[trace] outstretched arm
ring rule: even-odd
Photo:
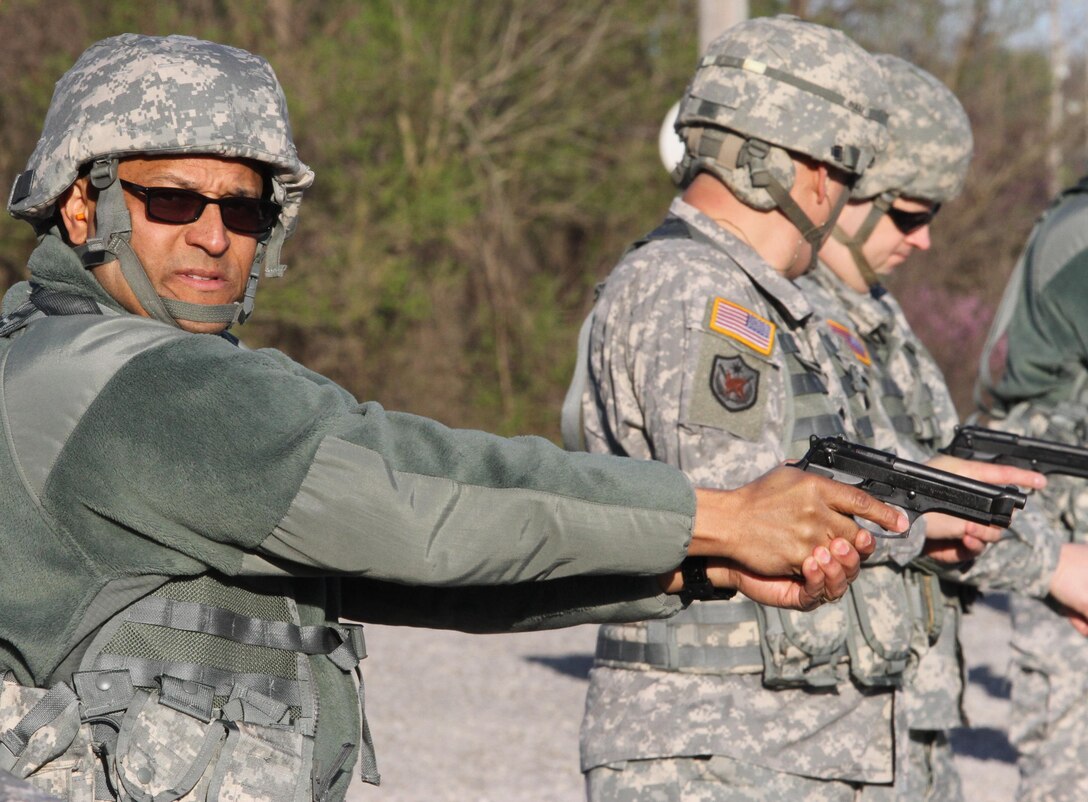
[[[907,528],[907,518],[900,512],[879,502],[859,489],[783,465],[756,480],[733,491],[697,489],[695,525],[689,555],[723,558],[712,563],[707,577],[718,587],[738,589],[756,601],[776,606],[809,609],[842,596],[857,574],[862,559],[872,553],[875,542],[870,534],[856,525],[854,515],[896,532]],[[683,585],[679,570],[662,575],[662,587],[668,592],[678,592]]]

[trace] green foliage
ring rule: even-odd
[[[559,404],[573,363],[576,331],[599,282],[628,243],[657,224],[673,191],[657,159],[656,140],[661,118],[683,90],[696,59],[695,0],[580,0],[452,0],[439,4],[419,0],[188,0],[168,4],[125,0],[6,0],[0,6],[0,26],[8,46],[0,56],[6,89],[0,97],[0,169],[14,177],[34,145],[55,79],[93,40],[124,31],[191,34],[251,49],[269,57],[286,89],[300,153],[318,174],[295,236],[284,253],[291,268],[283,281],[265,281],[258,298],[258,315],[241,332],[251,344],[278,346],[362,396],[459,425],[556,436]],[[1038,132],[1049,85],[1043,55],[1006,49],[1001,26],[1009,19],[968,0],[867,1],[752,0],[752,14],[793,12],[842,26],[866,46],[914,58],[958,89],[980,131],[976,173],[964,200],[941,215],[942,256],[908,268],[943,288],[994,287],[1045,194],[1026,145]],[[5,219],[0,224],[6,246],[0,260],[5,282],[16,280],[33,241],[27,226]]]

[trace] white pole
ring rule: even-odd
[[[1062,174],[1063,162],[1061,144],[1061,138],[1064,120],[1064,102],[1063,83],[1069,73],[1063,30],[1061,0],[1050,0],[1050,32],[1051,44],[1050,53],[1051,83],[1050,110],[1048,130],[1049,140],[1047,155],[1048,178],[1050,194],[1054,195],[1060,190],[1064,179]]]
[[[698,35],[699,54],[704,53],[708,45],[728,28],[747,19],[749,15],[749,7],[748,0],[699,0]],[[667,113],[660,129],[658,142],[661,161],[667,171],[671,172],[684,156],[684,145],[673,128],[679,107],[678,100]]]
[[[699,51],[701,55],[706,49],[707,45],[727,29],[733,25],[749,18],[749,5],[748,0],[699,0]]]

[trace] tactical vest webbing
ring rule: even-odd
[[[0,767],[64,799],[162,801],[180,798],[258,798],[276,802],[323,800],[351,754],[359,748],[361,778],[376,785],[379,779],[364,711],[358,662],[366,656],[361,627],[336,624],[334,609],[325,625],[302,625],[294,595],[294,579],[266,580],[253,586],[209,572],[199,576],[151,582],[152,591],[105,622],[85,645],[76,668],[69,659],[60,675],[50,678],[50,689],[23,687],[6,677],[0,697]],[[329,765],[315,766],[312,747],[320,703],[309,659],[321,655],[335,666],[344,682],[359,687],[361,733]],[[28,301],[0,321],[0,337],[12,337],[43,315],[102,314],[93,300],[34,286]]]
[[[934,451],[941,446],[941,426],[931,390],[921,382],[915,382],[909,401],[903,390],[888,374],[881,376],[880,389],[880,402],[887,413],[896,432]],[[897,335],[891,343],[883,338],[867,338],[866,342],[880,363],[886,365],[894,358],[896,348],[909,363],[911,375],[920,375],[921,364],[914,344],[903,340]]]
[[[601,627],[596,654],[598,664],[621,668],[652,668],[671,671],[726,674],[762,673],[764,684],[770,687],[829,687],[843,681],[839,666],[849,661],[852,674],[863,684],[878,686],[898,683],[908,660],[912,616],[906,587],[900,570],[889,565],[866,569],[839,605],[825,605],[810,613],[778,610],[740,598],[729,601],[696,603],[667,620]],[[830,401],[831,397],[819,366],[806,360],[794,335],[783,329],[777,337],[787,369],[790,419],[784,442],[788,457],[799,458],[808,448],[811,435],[832,436],[846,433],[841,414]],[[669,217],[663,225],[632,246],[632,250],[659,239],[692,239],[720,251],[721,246],[678,218]],[[848,371],[840,365],[833,380],[842,382],[855,419],[867,439],[873,435],[862,387],[856,387]],[[901,612],[897,620],[873,613],[890,602]]]

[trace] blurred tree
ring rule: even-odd
[[[300,152],[318,173],[295,238],[287,247],[287,279],[263,283],[258,314],[241,332],[250,344],[277,346],[364,397],[464,426],[556,436],[558,408],[573,361],[576,330],[599,282],[629,242],[655,225],[673,191],[656,155],[656,135],[664,113],[683,90],[696,58],[697,0],[581,0],[453,0],[440,4],[418,0],[192,0],[152,4],[131,0],[3,0],[0,17],[7,46],[0,53],[0,171],[10,180],[22,167],[39,131],[53,82],[93,40],[126,30],[196,35],[244,47],[269,57],[286,88]],[[1043,0],[751,0],[751,15],[791,12],[843,28],[865,46],[911,58],[949,83],[964,101],[975,125],[977,155],[966,193],[937,219],[934,250],[911,261],[892,285],[950,375],[960,401],[966,402],[973,373],[963,355],[976,346],[1030,222],[1046,200],[1043,160],[1050,75],[1042,49],[1010,46],[1010,35],[1029,27]],[[27,226],[3,219],[0,282],[17,280],[33,241]]]

